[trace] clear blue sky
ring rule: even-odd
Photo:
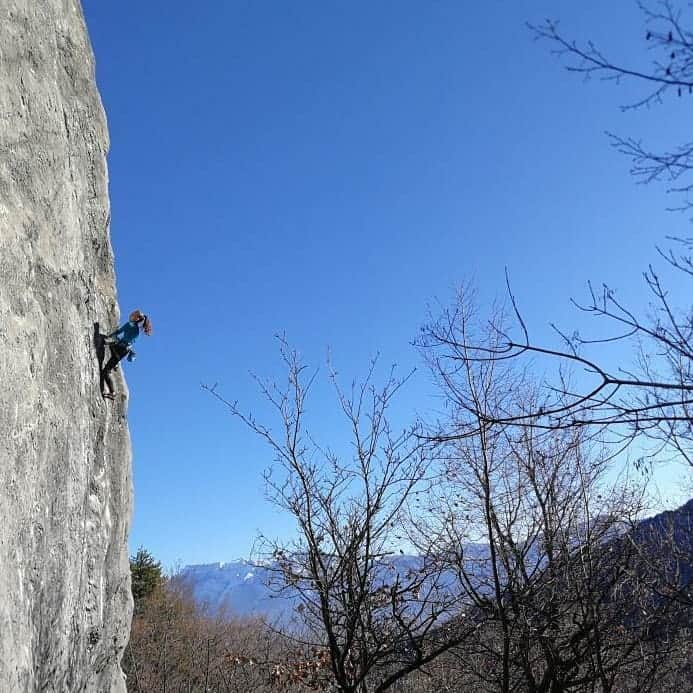
[[[566,32],[608,45],[611,54],[644,62],[642,25],[636,3],[554,0],[467,3],[456,0],[352,2],[317,0],[294,2],[84,1],[111,136],[110,171],[112,227],[120,305],[125,313],[137,306],[152,315],[156,335],[140,339],[137,363],[125,366],[131,393],[130,419],[134,456],[135,508],[130,547],[143,544],[166,564],[210,562],[247,555],[259,528],[270,534],[286,533],[286,521],[264,501],[261,473],[271,459],[268,451],[199,386],[216,381],[224,394],[262,413],[264,409],[248,372],[280,374],[274,334],[282,330],[312,364],[323,364],[328,347],[345,378],[359,375],[375,351],[405,369],[422,365],[410,343],[424,319],[429,301],[448,300],[456,283],[474,278],[485,300],[502,293],[505,265],[535,335],[549,339],[548,321],[574,326],[568,298],[583,295],[585,280],[610,281],[625,299],[642,302],[641,274],[665,235],[689,235],[688,219],[663,211],[668,202],[661,188],[637,186],[628,175],[628,163],[607,147],[605,129],[654,141],[683,142],[690,119],[691,99],[674,100],[661,108],[622,114],[617,107],[639,91],[569,76],[543,44],[534,42],[523,22],[559,17]],[[402,395],[398,411],[402,418],[436,405],[429,379],[422,370]],[[313,405],[319,435],[334,435],[329,396],[320,389]]]

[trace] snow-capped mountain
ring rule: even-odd
[[[287,589],[279,595],[272,583],[274,574],[270,564],[239,559],[235,561],[186,566],[178,576],[189,586],[196,601],[209,607],[212,612],[224,611],[235,616],[262,616],[272,621],[292,619],[297,596]],[[421,559],[415,556],[399,555],[385,560],[382,565],[383,583],[388,582],[397,575],[404,576],[420,567]]]
[[[277,596],[270,587],[271,572],[266,566],[241,559],[235,561],[186,566],[179,575],[191,587],[194,598],[198,603],[207,605],[213,612],[224,610],[236,616],[261,616],[274,620],[287,616],[293,609],[292,599],[288,595]]]
[[[273,573],[271,563],[256,563],[241,559],[236,561],[186,566],[179,575],[190,587],[197,602],[208,606],[212,612],[224,611],[235,616],[262,616],[274,622],[293,619],[297,596],[288,591],[278,594],[271,584]],[[632,538],[655,555],[663,551],[665,535],[672,534],[682,553],[676,558],[683,582],[688,584],[693,578],[693,499],[679,509],[662,513],[642,521],[631,534]],[[403,579],[411,570],[416,571],[420,568],[422,559],[416,556],[396,555],[382,560],[382,584],[390,583],[398,575]],[[488,547],[476,544],[465,545],[465,556],[475,568],[474,572],[478,577],[477,588],[482,591],[488,588]],[[442,582],[451,587],[455,580],[451,573],[449,579],[444,578]],[[662,555],[662,562],[673,561],[672,556]]]

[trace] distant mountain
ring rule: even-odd
[[[645,552],[656,565],[657,570],[666,572],[672,575],[676,574],[678,585],[690,595],[693,582],[693,498],[685,504],[676,510],[664,512],[640,522],[632,534],[632,540],[647,550]]]
[[[636,534],[644,537],[648,536],[672,536],[677,546],[693,550],[693,498],[685,504],[676,510],[663,512],[650,518],[645,519],[638,524]]]
[[[271,565],[240,559],[236,561],[186,566],[179,575],[190,587],[197,602],[206,605],[214,612],[224,610],[233,615],[250,617],[262,616],[274,621],[292,619],[297,595],[287,592],[277,595],[270,585],[272,574]],[[680,560],[683,582],[690,582],[693,577],[693,499],[679,509],[662,513],[642,521],[631,534],[631,538],[648,547],[652,555],[657,553],[659,547],[666,552],[665,536],[674,536],[676,543],[682,550]],[[420,557],[405,555],[392,557],[384,562],[384,575],[405,575],[411,569],[417,569],[421,561]],[[466,554],[479,560],[480,566],[488,550],[486,546],[474,545],[466,549]],[[672,561],[671,555],[662,555],[662,561]]]
[[[200,604],[208,606],[212,612],[225,611],[230,614],[247,617],[262,616],[274,622],[279,620],[284,621],[292,618],[296,604],[296,594],[286,589],[280,596],[271,584],[273,572],[270,564],[239,559],[235,561],[186,566],[181,572],[179,577],[191,588],[195,600]],[[384,573],[391,575],[405,575],[412,569],[417,569],[422,560],[417,556],[400,555],[383,562]]]
[[[180,577],[191,587],[196,602],[207,605],[214,613],[223,610],[237,616],[264,616],[273,621],[288,616],[293,609],[292,599],[287,595],[280,597],[274,595],[270,586],[271,571],[265,566],[240,559],[236,561],[187,566],[181,572]]]

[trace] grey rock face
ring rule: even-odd
[[[119,664],[128,637],[131,614],[130,582],[126,540],[131,511],[130,447],[124,399],[104,403],[100,396],[98,362],[94,345],[94,323],[101,322],[103,332],[117,324],[112,250],[110,244],[106,160],[108,138],[104,113],[95,84],[93,57],[79,0],[0,0],[0,693],[32,691],[91,692],[126,691]]]

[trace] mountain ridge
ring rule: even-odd
[[[209,607],[212,612],[222,612],[241,617],[263,617],[271,620],[291,618],[296,594],[282,595],[273,594],[270,584],[272,565],[271,561],[256,561],[240,558],[232,561],[219,561],[185,566],[179,573],[179,577],[188,584],[196,601]],[[674,527],[693,527],[693,498],[679,508],[662,512],[642,520],[636,525],[635,535],[649,542],[667,528],[672,519]],[[405,572],[416,564],[421,558],[413,555],[402,554],[391,556],[397,572]],[[483,552],[486,547],[482,545],[474,545],[476,551]],[[689,569],[683,574],[691,574]]]

